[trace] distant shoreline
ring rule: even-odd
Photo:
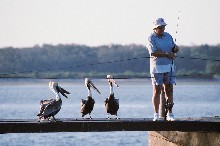
[[[41,79],[82,79],[87,77],[90,78],[102,79],[106,79],[106,75],[109,74],[114,75],[112,76],[116,79],[151,79],[150,74],[142,73],[124,72],[126,73],[96,73],[98,74],[92,73],[73,73],[67,72],[69,73],[63,72],[64,73],[58,72],[60,73],[41,73],[19,74],[15,74],[1,75],[0,78],[18,78]],[[176,74],[175,77],[177,79],[220,79],[220,77],[219,75],[207,74],[199,74],[201,75],[195,74]]]

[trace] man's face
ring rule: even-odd
[[[164,32],[165,28],[165,26],[158,26],[158,27],[154,29],[156,34],[160,36],[162,36]]]

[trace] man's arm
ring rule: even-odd
[[[171,52],[165,52],[157,50],[158,51],[156,51],[153,53],[151,53],[151,56],[158,57],[168,57],[169,59],[173,59],[174,60],[175,59],[175,55]]]

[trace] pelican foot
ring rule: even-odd
[[[121,119],[119,118],[118,118],[117,114],[116,113],[115,119]]]
[[[42,118],[38,121],[41,122],[49,122],[51,121],[47,118]]]
[[[48,122],[57,122],[55,118],[54,117],[52,118],[51,117],[47,118],[48,120]]]
[[[39,116],[38,118],[38,122],[42,122],[44,119],[44,117],[43,116]]]
[[[57,121],[53,115],[52,118],[53,119],[49,118],[52,120],[56,122]]]
[[[91,121],[92,118],[90,112],[89,114],[89,118]]]
[[[110,119],[109,113],[107,113],[107,118],[105,119]]]

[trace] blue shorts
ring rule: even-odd
[[[175,76],[174,72],[170,73],[172,72],[168,72],[166,73],[157,73],[151,74],[152,85],[156,85],[171,84],[175,84],[175,81],[174,74]]]

